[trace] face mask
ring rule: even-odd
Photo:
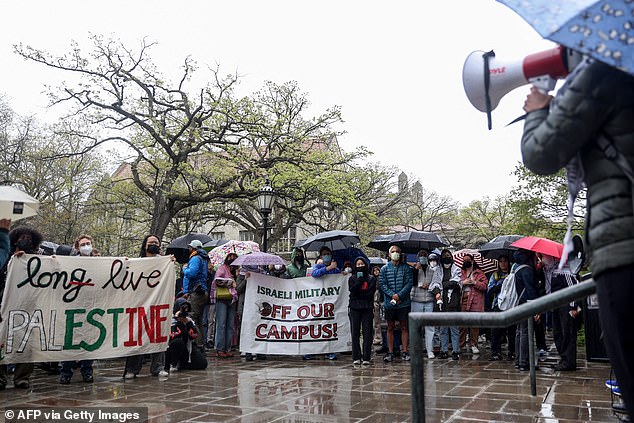
[[[428,260],[427,257],[422,256],[420,257],[419,258],[419,263],[422,265],[426,265],[428,264]]]
[[[85,246],[80,246],[79,250],[81,255],[84,256],[88,256],[91,254],[92,250],[92,246],[90,245],[83,245]]]
[[[302,256],[297,256],[295,260],[296,260],[296,262],[300,264],[300,265],[304,263],[304,257]]]
[[[160,247],[152,244],[147,247],[147,252],[150,254],[159,254],[160,252]]]
[[[351,273],[352,271],[353,270],[349,267],[347,267],[344,269],[346,273]]]
[[[429,264],[430,267],[433,268],[437,267],[438,264],[437,261],[430,261]]]
[[[332,259],[333,258],[329,255],[324,255],[322,258],[325,264],[326,263],[330,263]]]
[[[398,261],[400,258],[400,253],[396,252],[392,252],[390,255],[391,260],[394,261]]]
[[[278,271],[282,269],[282,265],[278,265],[280,264],[274,266],[276,271],[277,269]]]
[[[32,241],[27,239],[23,239],[16,242],[16,249],[18,250],[27,252],[32,250],[33,248]]]
[[[443,257],[441,260],[441,261],[443,264],[444,265],[448,265],[452,264],[453,260],[451,257]]]
[[[472,266],[472,262],[468,261],[464,261],[462,267],[464,269],[470,269]]]

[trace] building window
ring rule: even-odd
[[[240,230],[242,231],[239,231],[239,240],[242,241],[253,241],[255,240],[255,236],[253,232],[244,230],[245,231]]]
[[[273,251],[280,252],[290,252],[294,245],[297,240],[297,231],[296,227],[291,227],[287,232],[284,237],[282,237],[279,241],[275,243]]]
[[[225,239],[225,232],[223,231],[219,231],[221,232],[212,232],[208,235],[214,240],[218,240]]]

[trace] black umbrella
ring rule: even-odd
[[[520,239],[524,238],[524,236],[518,235],[501,235],[494,238],[490,241],[481,246],[478,250],[484,257],[492,259],[498,259],[500,255],[506,255],[510,257],[514,251],[518,249],[515,247],[510,247],[510,244]]]
[[[167,255],[173,254],[177,261],[182,264],[188,262],[189,258],[189,252],[188,247],[192,240],[198,240],[204,244],[213,240],[209,235],[201,233],[189,233],[187,234],[176,238],[167,246],[166,251]]]
[[[225,244],[229,241],[228,240],[222,239],[214,239],[212,240],[207,242],[203,244],[203,249],[204,249],[209,252],[210,251],[214,248]]]
[[[367,245],[369,247],[381,251],[388,251],[391,242],[395,234],[385,234],[383,235],[379,235],[372,239]]]
[[[395,244],[401,247],[402,252],[407,253],[416,253],[422,249],[431,250],[435,248],[447,246],[447,244],[441,240],[437,234],[431,232],[417,231],[412,231],[395,234],[389,244]]]
[[[360,242],[359,236],[355,232],[340,230],[322,232],[302,240],[297,241],[294,246],[297,247],[303,248],[307,251],[318,251],[321,247],[326,246],[333,251],[345,249],[351,247]]]

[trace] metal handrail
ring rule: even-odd
[[[588,278],[577,284],[520,305],[504,312],[413,312],[409,314],[409,339],[411,358],[412,421],[416,423],[425,423],[424,376],[424,340],[423,327],[427,325],[440,326],[494,327],[504,328],[524,320],[528,320],[529,350],[530,376],[531,382],[531,395],[536,396],[536,377],[533,323],[533,316],[558,308],[568,303],[586,298],[596,292],[596,283],[592,279]]]

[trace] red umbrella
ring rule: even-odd
[[[563,244],[544,238],[532,236],[527,236],[512,243],[510,246],[532,251],[552,256],[556,258],[561,258],[563,250]]]
[[[479,267],[484,273],[489,273],[497,270],[497,260],[490,259],[483,257],[481,253],[477,250],[473,249],[463,249],[453,253],[454,263],[459,267],[461,267],[464,259],[464,256],[468,254],[472,256]]]

